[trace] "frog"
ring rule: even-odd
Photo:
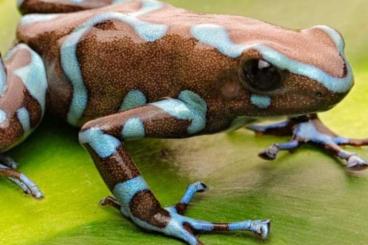
[[[31,179],[17,169],[18,163],[5,153],[23,141],[39,126],[46,112],[79,129],[79,141],[90,155],[104,181],[112,194],[101,201],[101,205],[115,207],[120,214],[141,228],[181,240],[190,245],[203,245],[196,234],[232,231],[247,231],[267,240],[271,226],[270,219],[246,220],[230,223],[218,223],[187,217],[185,213],[195,195],[208,189],[202,181],[190,184],[179,202],[170,207],[163,207],[136,166],[125,146],[130,141],[148,138],[177,139],[217,133],[247,127],[258,134],[288,135],[292,138],[290,142],[273,145],[259,155],[265,159],[274,160],[280,150],[297,150],[300,145],[310,143],[323,148],[337,157],[351,170],[364,170],[368,164],[362,157],[342,149],[343,145],[363,146],[368,140],[341,137],[328,128],[318,117],[318,113],[329,110],[339,103],[351,90],[354,84],[353,70],[345,54],[345,43],[341,34],[334,28],[322,25],[300,30],[285,28],[243,16],[199,14],[155,0],[18,0],[17,4],[22,16],[16,32],[16,42],[0,62],[0,175],[12,181],[28,194],[38,199],[43,197],[41,190]],[[288,117],[287,121],[269,125],[249,124],[255,120],[278,116]]]

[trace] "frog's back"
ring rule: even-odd
[[[299,49],[291,50],[301,42],[306,43],[305,49],[316,49],[310,39],[317,38],[314,34],[302,35],[298,32],[285,30],[259,21],[243,17],[214,15],[199,15],[152,0],[153,1],[131,1],[126,4],[117,4],[102,8],[67,14],[47,15],[29,15],[24,17],[18,29],[18,40],[28,44],[42,56],[46,64],[49,84],[48,105],[49,109],[68,120],[71,124],[80,125],[89,120],[116,112],[121,109],[128,109],[132,106],[154,101],[164,97],[175,97],[184,89],[190,89],[208,101],[215,97],[218,103],[221,103],[220,87],[223,79],[232,79],[228,76],[220,73],[237,69],[238,60],[223,54],[216,49],[200,43],[193,35],[193,27],[209,23],[227,28],[231,31],[231,37],[234,41],[254,43],[261,41],[277,49],[282,50],[279,44],[285,44],[290,50],[289,56],[301,61],[309,54],[300,55]],[[319,39],[325,39],[326,44],[332,41],[325,35],[319,35]],[[331,64],[316,64],[328,70]],[[237,35],[237,30],[242,30],[241,35]]]

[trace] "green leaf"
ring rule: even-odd
[[[366,175],[354,176],[347,174],[341,162],[312,147],[305,147],[293,154],[283,153],[275,162],[267,162],[258,158],[257,153],[272,143],[286,140],[286,138],[268,137],[257,137],[243,129],[230,134],[225,133],[182,140],[146,140],[129,143],[127,147],[160,201],[165,205],[171,205],[177,202],[190,182],[202,180],[211,187],[209,192],[198,195],[187,214],[193,217],[215,221],[231,221],[245,219],[271,218],[273,222],[271,239],[263,243],[248,233],[210,234],[200,236],[204,244],[348,244],[365,244],[368,239],[368,197],[368,180]],[[109,194],[86,151],[79,144],[77,138],[78,131],[57,119],[46,118],[43,124],[24,143],[8,153],[21,163],[21,170],[38,183],[46,196],[45,200],[38,201],[22,194],[19,189],[4,178],[0,179],[0,244],[52,245],[73,244],[183,244],[160,235],[143,232],[113,209],[100,207],[97,201]],[[322,115],[325,122],[333,129],[346,136],[364,137],[368,135],[367,97],[368,91],[368,69],[362,69],[367,62],[366,55],[368,34],[359,29],[366,25],[366,18],[362,15],[368,11],[368,2],[353,0],[342,3],[334,1],[298,1],[284,0],[273,2],[262,0],[253,1],[233,0],[229,1],[209,0],[172,1],[176,5],[201,11],[238,14],[257,17],[268,21],[293,27],[305,27],[322,22],[339,27],[346,36],[348,51],[356,69],[356,85],[351,94],[336,108]],[[13,40],[16,23],[19,18],[12,0],[1,0],[0,5],[0,48],[4,52]],[[355,151],[368,159],[367,149],[348,149]]]

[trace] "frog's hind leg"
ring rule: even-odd
[[[20,44],[9,51],[4,61],[0,58],[0,152],[5,152],[23,141],[38,125],[42,120],[45,109],[45,100],[47,87],[46,74],[43,62],[39,55],[36,53],[25,44]],[[4,155],[0,155],[0,176],[6,177],[19,186],[22,190],[36,198],[41,198],[42,194],[36,185],[27,177],[16,170],[18,164],[12,159]]]
[[[251,220],[228,224],[203,221],[190,218],[181,214],[186,209],[177,206],[187,206],[195,193],[204,190],[205,186],[199,182],[189,186],[179,205],[163,208],[151,190],[129,155],[124,144],[130,140],[140,139],[146,137],[173,138],[190,136],[201,132],[205,127],[206,106],[204,101],[197,95],[189,91],[184,91],[179,95],[179,99],[168,99],[136,108],[92,121],[83,126],[79,135],[80,141],[88,150],[105,182],[116,198],[107,198],[102,203],[119,209],[123,215],[129,218],[138,226],[146,230],[159,232],[182,240],[191,245],[197,245],[202,244],[194,233],[207,232],[228,231],[241,230],[254,232],[265,239],[269,233],[269,221]]]
[[[57,13],[66,13],[80,11],[90,9],[98,8],[110,5],[116,3],[121,3],[125,0],[46,0],[48,1],[42,0],[18,0],[17,2],[19,10],[23,14],[38,13],[36,14]]]
[[[10,166],[4,164],[0,164],[0,176],[5,177],[6,177],[11,181],[17,185],[27,194],[31,195],[36,198],[39,199],[43,197],[42,193],[34,182],[29,179],[28,177],[21,173],[17,171],[14,167],[14,165],[10,165]]]

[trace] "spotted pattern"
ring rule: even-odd
[[[262,44],[254,44],[250,45],[242,44],[236,44],[231,40],[227,31],[224,27],[213,24],[202,24],[192,27],[191,33],[199,41],[215,48],[223,54],[232,58],[236,58],[248,50],[257,50],[262,56],[266,60],[270,63],[281,69],[291,71],[292,73],[307,77],[318,82],[330,91],[337,93],[344,93],[349,91],[353,85],[353,80],[351,68],[352,67],[348,66],[348,72],[346,76],[342,78],[333,77],[319,68],[309,64],[306,64],[293,60],[277,51],[269,47]],[[341,49],[341,46],[335,34],[330,34]]]

